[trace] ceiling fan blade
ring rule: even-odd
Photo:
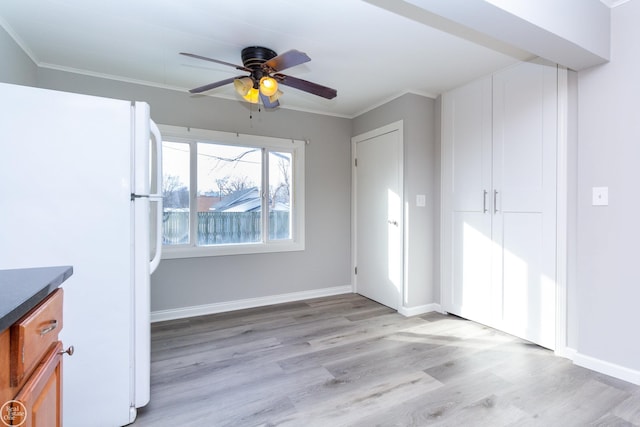
[[[233,82],[235,79],[244,77],[246,76],[237,76],[220,81],[212,83],[196,88],[189,90],[190,93],[195,94],[207,91],[211,89],[219,87]]]
[[[273,77],[277,79],[279,83],[291,87],[328,99],[332,99],[337,96],[337,91],[334,89],[311,82],[282,74],[275,74]]]
[[[276,72],[310,61],[312,59],[305,53],[294,49],[283,53],[265,62],[263,65],[267,67]]]
[[[265,108],[269,109],[278,107],[280,105],[278,100],[275,100],[275,102],[271,102],[269,98],[260,92],[260,98]]]
[[[194,58],[208,61],[216,63],[233,67],[239,70],[250,72],[253,70],[247,68],[243,66],[238,65],[215,59],[202,56],[190,53],[180,52],[180,54],[186,56]]]

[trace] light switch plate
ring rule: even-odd
[[[426,196],[424,195],[417,195],[416,198],[416,206],[419,207],[425,207],[426,205]]]
[[[592,187],[592,206],[608,206],[608,187]]]

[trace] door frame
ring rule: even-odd
[[[404,305],[404,297],[407,293],[407,259],[406,255],[407,249],[407,231],[405,227],[407,211],[405,203],[404,150],[403,119],[352,137],[351,144],[352,193],[351,202],[351,247],[352,259],[351,264],[352,286],[352,291],[357,294],[357,276],[356,272],[357,262],[357,202],[357,169],[356,165],[357,153],[357,143],[389,133],[397,131],[400,142],[400,153],[397,165],[400,179],[401,216],[399,225],[402,237],[402,251],[401,255],[402,270],[401,287],[402,291],[399,297],[398,306],[398,312],[402,312]]]
[[[554,353],[559,356],[571,358],[571,352],[569,348],[567,335],[568,321],[567,313],[568,309],[568,256],[567,252],[568,244],[568,182],[569,164],[568,153],[569,137],[568,133],[569,123],[569,94],[568,71],[566,67],[557,65],[557,95],[558,99],[557,110],[557,140],[556,163],[557,167],[556,184],[556,325],[555,348]]]

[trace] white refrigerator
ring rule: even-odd
[[[161,185],[162,181],[161,137],[157,127],[150,118],[149,106],[145,103],[104,98],[0,83],[0,269],[71,265],[75,272],[64,284],[63,330],[60,335],[65,347],[74,345],[75,353],[63,361],[63,421],[65,427],[109,427],[125,425],[135,421],[136,409],[148,403],[150,392],[150,276],[160,261],[162,216]]]

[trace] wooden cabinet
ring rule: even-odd
[[[62,423],[62,357],[63,353],[62,344],[57,338],[62,327],[62,312],[63,290],[59,288],[0,335],[0,373],[0,404],[11,400],[16,401],[11,404],[17,411],[24,411],[26,418],[18,415],[13,423],[25,427],[60,427]],[[3,416],[7,416],[9,409],[5,406]]]
[[[442,95],[442,306],[444,310],[497,328],[550,348],[555,347],[556,249],[556,159],[558,110],[557,67],[552,64],[525,62]]]
[[[28,416],[22,426],[27,427],[60,427],[62,424],[61,410],[62,386],[62,342],[57,342],[44,357],[31,377],[15,398],[15,400],[23,403]]]

